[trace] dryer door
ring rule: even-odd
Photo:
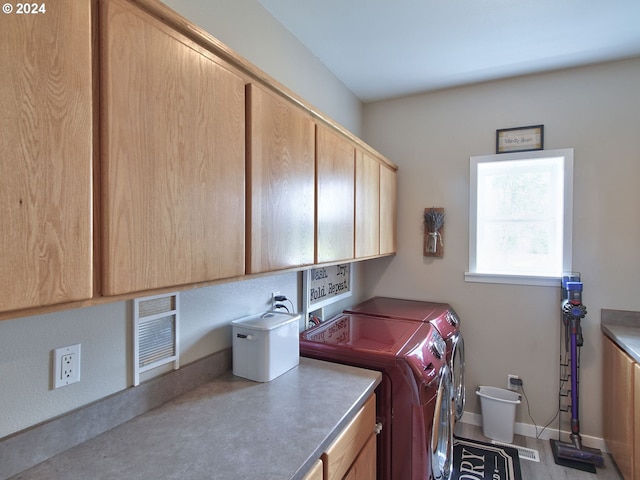
[[[438,391],[431,435],[431,463],[432,473],[434,480],[448,480],[451,476],[453,465],[453,427],[454,407],[452,395],[452,378],[450,369],[445,364],[440,371],[440,375]]]
[[[452,339],[451,367],[452,375],[453,397],[455,408],[455,421],[460,420],[464,412],[466,398],[465,381],[465,362],[464,341],[461,333],[459,331]]]

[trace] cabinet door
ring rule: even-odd
[[[369,438],[345,477],[344,480],[376,480],[376,435],[372,434]]]
[[[326,450],[322,457],[325,471],[325,478],[329,480],[338,479],[343,479],[354,463],[369,440],[373,435],[375,444],[375,436],[374,432],[376,417],[375,395],[372,395],[349,424]],[[363,457],[362,463],[358,468],[361,472],[371,467],[375,472],[375,453],[372,460],[370,454]],[[363,465],[365,461],[364,457],[373,464],[367,467]]]
[[[319,458],[314,464],[307,474],[303,478],[303,480],[323,480],[323,463]]]
[[[346,138],[324,126],[317,124],[316,171],[316,207],[317,211],[316,230],[316,263],[354,259],[354,226],[355,156],[355,148]]]
[[[397,236],[397,175],[396,171],[384,164],[380,164],[380,255],[396,253],[397,244],[396,240]]]
[[[640,478],[640,366],[638,363],[634,363],[633,369],[634,401],[633,411],[631,420],[629,419],[630,423],[634,425],[633,442],[634,446],[633,455],[633,478],[636,479]]]
[[[355,254],[356,258],[360,258],[378,255],[380,250],[380,178],[379,162],[374,158],[360,150],[356,150],[356,211]]]
[[[629,479],[633,478],[633,395],[633,373],[634,361],[620,349],[607,337],[603,336],[603,383],[603,428],[605,441],[609,451],[614,458],[618,467],[624,478]]]
[[[91,0],[56,0],[54,5],[46,4],[46,12],[28,15],[15,13],[2,15],[0,33],[0,195],[0,310],[4,311],[88,299],[93,293],[92,226],[93,124]]]
[[[260,273],[313,264],[314,260],[315,173],[314,168],[314,124],[311,116],[289,101],[257,85],[247,85],[248,113],[247,168],[248,210],[248,228],[247,273]]]
[[[244,81],[221,61],[154,18],[122,0],[101,2],[102,144],[103,257],[104,293],[109,295],[239,276],[244,273],[245,203],[244,176]]]

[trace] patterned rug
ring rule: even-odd
[[[514,448],[471,440],[457,436],[454,440],[454,462],[452,480],[522,480],[518,450]]]

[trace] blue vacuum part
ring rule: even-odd
[[[568,289],[568,282],[581,282],[581,276],[579,272],[564,272],[561,279],[562,287],[562,300],[563,302],[569,298]]]

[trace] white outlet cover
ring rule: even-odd
[[[54,389],[75,383],[80,381],[80,366],[81,344],[71,345],[72,346],[62,347],[54,350],[53,359],[53,385]]]

